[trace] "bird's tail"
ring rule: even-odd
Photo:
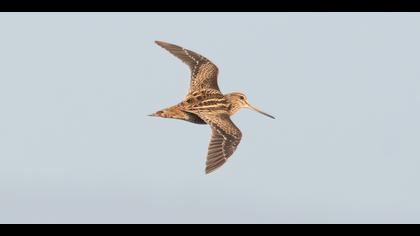
[[[177,119],[186,120],[189,118],[187,114],[181,110],[180,110],[178,105],[174,105],[174,106],[160,110],[150,115],[151,116],[153,116],[165,118],[170,118]]]

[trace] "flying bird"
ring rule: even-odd
[[[229,118],[242,108],[248,108],[274,119],[274,117],[266,113],[251,105],[246,97],[243,93],[237,92],[222,94],[217,84],[218,70],[217,66],[208,59],[197,53],[179,46],[165,42],[159,41],[154,42],[165,49],[189,66],[191,75],[189,91],[183,100],[179,103],[173,106],[157,111],[149,116],[178,119],[198,124],[207,124],[211,127],[212,133],[208,149],[205,173],[209,174],[223,165],[235,151],[241,140],[242,134],[240,130]]]

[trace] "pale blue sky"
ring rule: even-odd
[[[413,13],[0,13],[0,223],[420,223],[420,26],[420,14]],[[253,104],[278,118],[273,120],[248,110],[241,111],[232,119],[243,132],[242,142],[229,162],[211,175],[204,175],[204,164],[211,132],[209,127],[175,120],[153,118],[145,115],[180,101],[187,91],[189,80],[187,67],[152,41],[168,41],[197,51],[215,62],[219,68],[219,85],[223,92],[244,91]]]

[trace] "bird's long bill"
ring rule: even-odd
[[[264,112],[257,108],[253,106],[248,103],[249,108],[264,115],[269,117],[273,119],[275,119],[275,117]]]

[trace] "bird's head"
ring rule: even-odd
[[[232,109],[232,113],[238,112],[237,111],[241,108],[248,108],[252,110],[260,113],[273,119],[275,119],[276,118],[262,111],[249,103],[248,99],[245,94],[238,92],[233,92],[228,95],[230,100],[233,107]]]

